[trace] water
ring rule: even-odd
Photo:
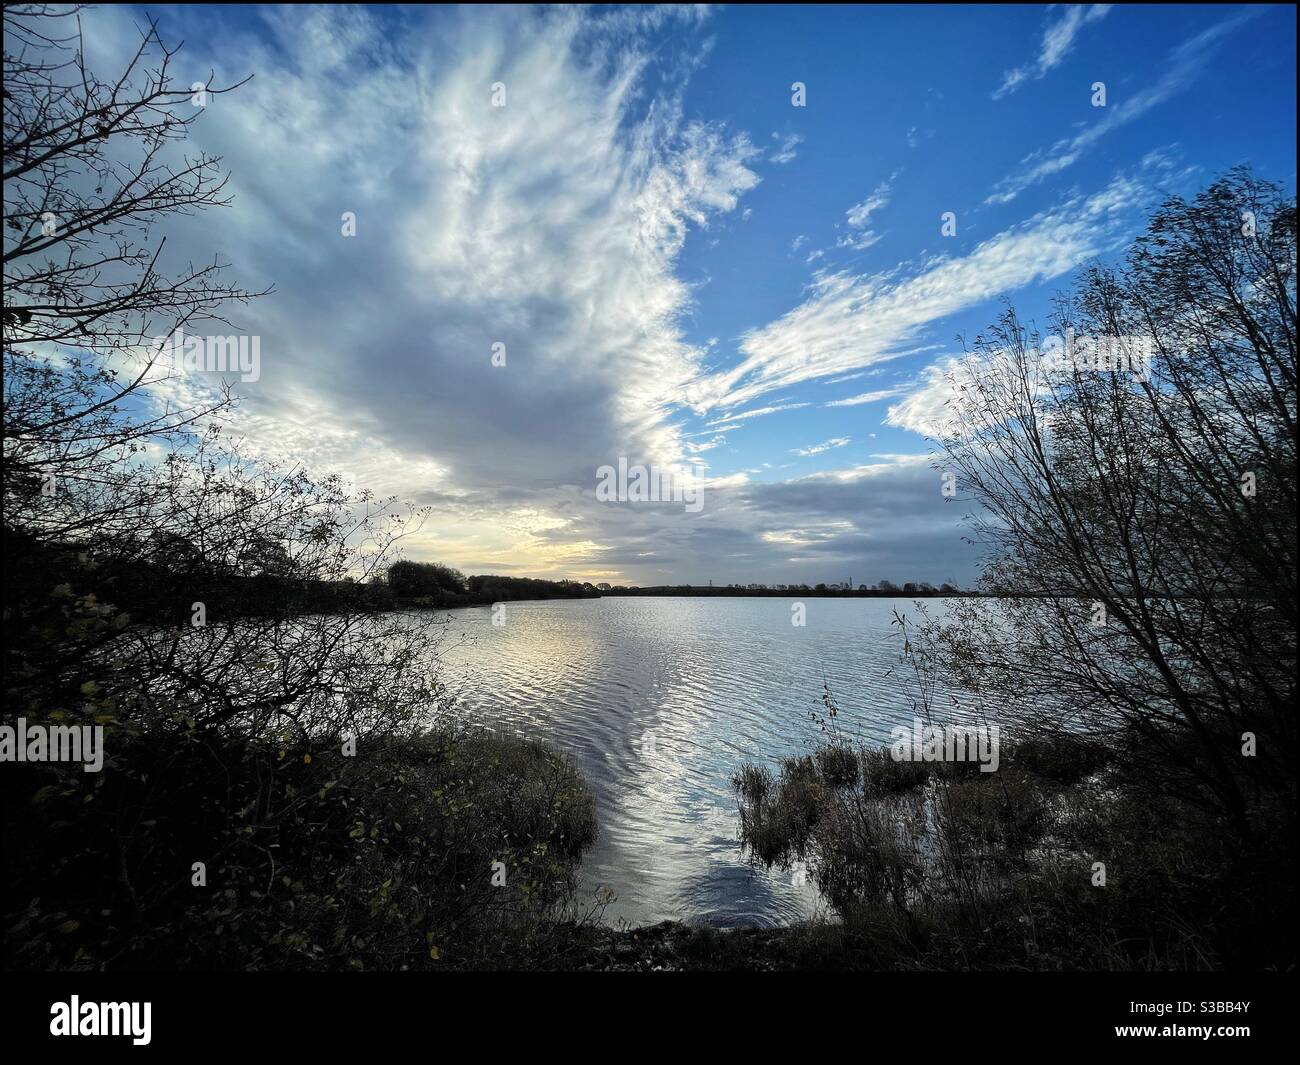
[[[792,598],[616,598],[506,603],[505,626],[493,627],[491,607],[452,611],[442,653],[440,678],[471,718],[496,729],[544,740],[573,757],[594,793],[600,835],[580,870],[585,893],[606,886],[618,897],[605,913],[606,921],[640,924],[675,918],[726,926],[783,924],[817,912],[818,898],[799,871],[754,872],[745,861],[738,842],[738,815],[730,777],[745,760],[774,764],[780,757],[808,751],[821,735],[808,712],[822,712],[823,683],[830,686],[845,730],[869,742],[887,743],[892,726],[913,722],[915,690],[899,660],[901,641],[891,623],[895,609],[915,617],[914,603],[890,599],[806,599],[806,625],[792,626]],[[929,610],[940,614],[943,604],[932,599]]]

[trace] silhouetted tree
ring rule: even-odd
[[[940,461],[978,508],[975,527],[991,558],[982,578],[986,589],[1028,596],[1005,603],[998,621],[971,600],[946,635],[967,681],[1058,728],[1079,727],[1112,739],[1143,783],[1220,813],[1247,840],[1272,816],[1293,823],[1296,744],[1296,425],[1295,206],[1275,187],[1238,168],[1190,200],[1175,197],[1162,206],[1121,267],[1089,269],[1074,295],[1060,299],[1052,321],[1058,333],[1112,339],[1126,357],[1111,368],[1043,360],[1041,338],[1009,310],[954,373],[954,396]],[[1150,338],[1150,365],[1131,358],[1140,337]]]

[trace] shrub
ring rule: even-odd
[[[1000,770],[983,774],[971,765],[894,761],[888,748],[861,749],[856,757],[862,773],[847,784],[842,742],[782,762],[776,776],[767,768],[744,765],[732,778],[740,807],[741,839],[754,865],[788,867],[795,856],[807,860],[809,876],[842,923],[835,952],[836,965],[943,968],[1207,968],[1289,964],[1289,945],[1263,930],[1287,919],[1289,873],[1285,851],[1243,862],[1228,826],[1212,813],[1147,793],[1096,739],[1067,734],[1002,739]],[[1094,885],[1093,861],[1105,862],[1107,886]]]
[[[65,766],[26,764],[4,777],[6,805],[28,809],[28,818],[9,824],[10,890],[19,917],[5,936],[9,964],[23,968],[106,968],[385,969],[442,966],[473,967],[569,911],[576,863],[596,836],[592,800],[572,766],[539,744],[460,729],[438,729],[410,740],[342,754],[340,736],[282,748],[200,734],[112,738],[111,772],[93,776]],[[194,862],[205,863],[206,884],[194,884]]]

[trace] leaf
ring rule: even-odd
[[[80,926],[80,922],[76,920],[68,920],[59,925],[59,931],[64,934],[70,934],[76,931]]]

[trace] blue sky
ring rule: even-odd
[[[213,102],[192,128],[199,145],[226,158],[236,202],[226,211],[174,223],[168,246],[199,259],[221,249],[245,284],[277,287],[232,320],[262,338],[263,378],[245,386],[237,425],[257,445],[432,508],[406,552],[470,570],[634,582],[972,581],[977,555],[961,539],[961,510],[942,499],[924,431],[943,407],[942,369],[1009,301],[1033,319],[1087,262],[1117,254],[1164,195],[1191,193],[1239,162],[1295,190],[1295,9],[1220,5],[976,6],[521,9],[182,7],[151,9],[199,77],[257,75],[249,86]],[[704,506],[598,502],[595,470],[623,456],[635,463],[706,463]],[[108,63],[131,39],[129,9],[88,14],[93,47]],[[357,237],[339,235],[340,212],[357,213]],[[490,365],[492,343],[506,344],[506,366]],[[806,107],[791,106],[793,82],[806,86]],[[493,84],[506,86],[505,107],[491,106]],[[955,215],[956,235],[941,235],[943,213]],[[1105,83],[1106,106],[1093,106],[1095,82]]]

